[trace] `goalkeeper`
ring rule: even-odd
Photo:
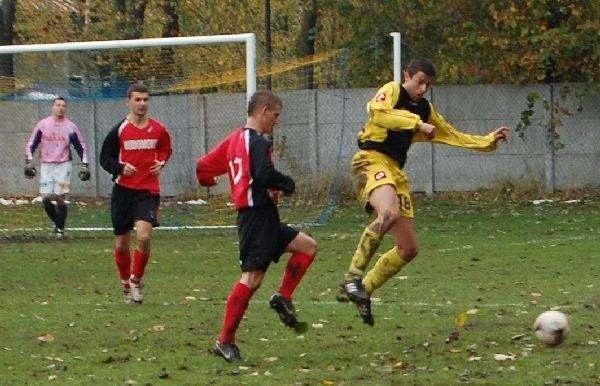
[[[403,169],[410,146],[415,142],[434,142],[487,152],[496,149],[498,141],[507,139],[509,128],[502,126],[484,136],[461,133],[445,120],[424,96],[435,80],[437,70],[429,59],[413,59],[404,72],[404,83],[390,82],[382,86],[367,105],[369,119],[358,136],[358,151],[352,159],[352,174],[356,183],[358,196],[367,212],[376,212],[376,219],[364,229],[341,287],[342,294],[355,303],[364,323],[371,325],[375,323],[371,312],[370,295],[397,273],[418,254],[418,245],[408,179]],[[395,246],[380,257],[372,268],[365,272],[385,233],[395,238]]]
[[[66,117],[67,103],[63,97],[58,97],[53,100],[51,115],[43,119],[36,124],[26,145],[25,152],[25,164],[24,173],[26,178],[31,179],[36,176],[38,170],[32,165],[34,151],[40,146],[40,191],[45,211],[54,224],[54,235],[59,238],[64,235],[65,224],[67,216],[67,207],[65,203],[65,195],[69,193],[70,187],[70,177],[72,169],[70,146],[72,144],[82,163],[78,177],[83,181],[87,181],[91,178],[88,166],[88,156],[84,139],[77,125]]]

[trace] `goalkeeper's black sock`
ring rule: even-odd
[[[57,213],[55,205],[54,205],[50,199],[43,199],[43,204],[45,211],[54,224],[56,225],[57,219]]]
[[[58,204],[56,208],[56,221],[55,223],[57,228],[62,229],[63,229],[64,231],[67,214],[67,206],[64,204]]]

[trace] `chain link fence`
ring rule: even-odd
[[[445,191],[464,191],[486,188],[503,181],[534,181],[549,190],[600,186],[600,108],[593,96],[580,108],[568,98],[561,102],[564,109],[557,130],[564,147],[556,150],[548,140],[547,123],[557,117],[544,107],[544,100],[552,102],[560,85],[519,86],[515,85],[477,85],[473,86],[434,86],[428,97],[442,114],[461,131],[482,135],[503,124],[515,129],[520,120],[529,95],[534,92],[540,95],[540,101],[532,111],[530,127],[526,130],[524,140],[514,135],[494,153],[484,153],[428,144],[416,144],[411,148],[406,167],[413,190],[426,192]],[[377,89],[347,89],[345,52],[338,51],[322,58],[312,58],[301,63],[274,58],[270,70],[259,62],[259,87],[264,87],[268,75],[274,91],[282,97],[285,107],[273,138],[277,167],[295,178],[302,198],[324,203],[331,192],[337,196],[348,181],[350,159],[356,150],[356,135],[367,118],[365,105]],[[108,197],[112,183],[109,175],[98,166],[98,156],[102,142],[109,129],[122,119],[127,112],[123,89],[119,97],[114,93],[82,92],[81,86],[73,92],[68,83],[53,85],[47,82],[32,96],[9,96],[0,101],[1,126],[0,160],[5,166],[0,172],[0,196],[36,196],[39,182],[23,178],[24,145],[36,122],[50,114],[51,100],[31,100],[59,94],[68,97],[69,116],[82,130],[87,143],[91,161],[92,179],[86,183],[73,179],[72,195],[89,197]],[[207,193],[197,185],[194,174],[195,160],[216,144],[235,128],[245,124],[246,105],[243,79],[232,78],[212,87],[206,83],[194,88],[190,79],[177,79],[177,92],[169,92],[169,84],[147,80],[157,93],[151,98],[151,114],[166,124],[173,137],[174,154],[163,175],[163,195],[191,197]],[[210,193],[223,193],[228,190],[225,181]]]

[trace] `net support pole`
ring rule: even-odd
[[[257,76],[256,71],[256,38],[254,33],[250,33],[246,40],[246,63],[247,83],[246,87],[247,97],[247,101],[249,101],[251,96],[256,92],[256,80]]]
[[[0,46],[0,54],[7,54],[41,52],[72,51],[78,51],[108,49],[117,49],[185,45],[207,45],[225,43],[245,43],[246,47],[246,67],[247,83],[246,87],[248,100],[256,90],[256,38],[254,33],[243,33],[239,34],[219,35],[159,38],[120,40],[74,42],[43,44],[12,45]]]
[[[393,63],[394,81],[400,84],[402,80],[401,61],[401,32],[391,32],[390,35],[393,39]]]

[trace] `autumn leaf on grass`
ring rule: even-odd
[[[493,356],[494,360],[498,361],[515,360],[516,357],[515,354],[509,353],[505,354],[493,354]]]
[[[458,327],[464,327],[468,319],[467,313],[465,312],[460,312],[455,318],[455,325]]]
[[[450,333],[450,335],[446,338],[445,343],[447,344],[456,341],[458,341],[460,336],[458,331],[456,330],[455,330]]]
[[[44,334],[46,335],[38,336],[37,339],[38,341],[43,342],[51,342],[55,340],[54,336],[50,334]]]

